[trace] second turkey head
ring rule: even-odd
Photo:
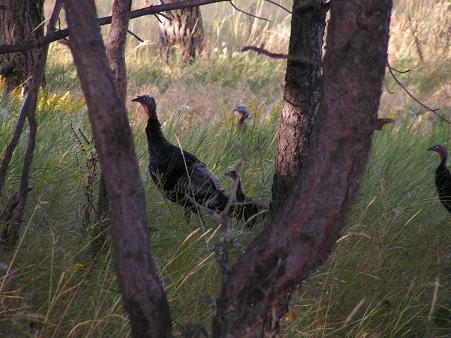
[[[446,163],[448,152],[447,147],[443,144],[436,144],[427,149],[429,151],[433,151],[438,153],[442,162]]]
[[[239,127],[243,126],[244,122],[249,116],[250,114],[246,105],[242,104],[240,104],[232,111],[235,112],[238,114],[236,123],[238,127]]]

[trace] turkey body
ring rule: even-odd
[[[264,213],[268,211],[269,207],[269,203],[255,200],[249,197],[245,192],[242,186],[241,179],[235,169],[224,174],[229,177],[236,182],[236,190],[235,197],[236,201],[241,207],[235,211],[237,217],[243,219],[247,227],[250,228],[256,225],[260,220]]]
[[[196,210],[195,202],[209,209],[217,211],[222,211],[226,206],[228,199],[224,192],[217,177],[209,170],[207,166],[194,155],[170,143],[162,134],[160,124],[158,119],[149,118],[146,130],[149,154],[149,169],[152,179],[164,197],[185,207],[188,213]]]
[[[435,172],[435,183],[439,199],[443,206],[451,213],[451,174],[447,166],[448,152],[447,147],[443,144],[436,144],[427,149],[430,151],[433,151],[439,154],[440,158],[440,163]]]
[[[451,213],[451,174],[449,170],[444,163],[441,163],[436,170],[435,175],[435,182],[439,198],[444,207]]]

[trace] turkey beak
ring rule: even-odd
[[[138,96],[130,101],[135,102],[139,102],[140,104],[140,97]]]
[[[436,146],[432,146],[428,148],[427,151],[435,151],[434,148]]]

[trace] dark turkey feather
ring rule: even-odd
[[[428,150],[437,152],[440,156],[441,161],[435,172],[435,182],[438,195],[441,202],[446,209],[451,213],[451,174],[447,166],[448,151],[446,146],[442,144],[438,144],[430,147]]]

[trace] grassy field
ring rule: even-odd
[[[412,337],[447,336],[450,331],[450,276],[451,218],[436,198],[433,175],[439,159],[425,149],[433,143],[450,143],[450,126],[417,105],[388,77],[379,115],[395,117],[397,122],[377,133],[362,188],[341,238],[328,262],[309,277],[293,303],[293,311],[285,318],[284,337]],[[89,138],[90,132],[86,109],[68,49],[60,44],[53,44],[48,64],[46,92],[41,93],[38,113],[39,131],[31,178],[31,191],[20,244],[13,253],[0,252],[0,261],[13,264],[9,276],[0,278],[0,337],[128,337],[130,333],[113,270],[109,244],[100,258],[93,260],[89,252],[93,223],[84,228],[82,221],[87,206],[86,185],[93,168],[86,164],[93,151],[92,145],[78,142],[75,135],[79,127]],[[155,18],[133,20],[131,29],[147,41],[142,44],[130,37],[126,53],[129,75],[129,95],[148,93],[156,97],[164,132],[172,142],[179,142],[209,165],[227,189],[232,186],[223,173],[234,167],[240,156],[239,143],[248,155],[242,173],[245,189],[251,196],[270,197],[284,70],[284,62],[238,52],[245,43],[262,44],[274,51],[286,51],[290,19],[287,13],[257,1],[257,12],[272,19],[271,23],[251,21],[225,5],[211,5],[203,11],[209,47],[200,60],[184,68],[178,66],[176,56],[169,73],[163,72],[158,52],[157,27]],[[220,233],[214,220],[207,217],[204,225],[196,216],[190,225],[186,224],[182,209],[162,199],[149,177],[144,115],[129,102],[128,107],[147,198],[152,250],[165,286],[173,315],[175,332],[180,332],[180,325],[189,321],[210,325],[212,311],[211,296],[218,292],[220,273],[211,250]],[[445,34],[450,17],[443,14],[448,1],[395,1],[389,61],[395,68],[412,70],[398,77],[420,98],[450,118],[449,45]],[[16,94],[0,101],[0,149],[2,154],[14,127],[20,102]],[[23,134],[23,140],[15,153],[0,206],[15,188],[20,177],[25,138]],[[253,114],[244,133],[236,131],[230,111],[240,102],[246,102]],[[262,230],[264,223],[251,232],[238,223],[233,227],[246,245]],[[99,10],[104,14],[110,12],[105,1],[100,1]]]

